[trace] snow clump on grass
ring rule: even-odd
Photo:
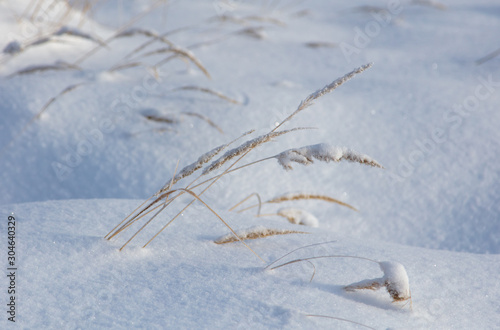
[[[287,218],[290,223],[308,226],[313,227],[318,227],[319,223],[318,219],[312,214],[306,211],[296,208],[282,208],[276,213],[280,216]]]
[[[353,291],[361,289],[365,289],[376,290],[382,287],[386,287],[386,288],[394,302],[399,301],[405,301],[411,299],[411,292],[409,286],[409,281],[407,273],[403,265],[396,262],[385,261],[383,262],[377,262],[384,273],[383,277],[374,279],[366,280],[351,284],[343,288],[347,291]]]
[[[337,162],[344,160],[369,165],[375,167],[383,168],[383,166],[369,156],[365,155],[344,147],[337,147],[324,143],[312,145],[299,148],[289,149],[275,156],[277,158],[278,162],[285,170],[289,170],[293,169],[290,163],[295,162],[304,165],[309,165],[314,163],[314,159],[326,162],[332,161]]]

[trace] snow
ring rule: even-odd
[[[387,328],[492,329],[500,324],[499,282],[500,264],[500,138],[499,49],[500,8],[495,0],[463,1],[292,1],[258,2],[236,1],[97,1],[89,11],[82,4],[70,9],[65,1],[0,1],[0,126],[0,246],[4,246],[0,304],[9,302],[7,267],[8,216],[16,218],[16,324],[24,328],[346,328],[361,328],[348,320],[377,329]],[[240,242],[219,245],[213,242],[230,230],[201,202],[195,202],[145,248],[141,246],[193,199],[187,194],[178,197],[120,252],[119,248],[134,234],[134,227],[108,241],[103,237],[136,208],[174,179],[205,165],[238,137],[242,140],[226,155],[246,155],[236,166],[257,162],[223,176],[200,197],[237,232],[251,232],[254,228],[309,232],[305,234],[274,235],[245,242],[265,263]],[[254,211],[238,213],[228,209],[254,192],[264,201],[299,191],[329,196],[360,211],[316,199],[289,200],[284,207],[310,211],[318,221],[318,228],[296,225],[272,216],[255,217]],[[310,159],[324,153],[336,159],[356,149],[383,165],[384,169],[344,162],[297,167],[285,172],[272,156],[298,149]],[[345,286],[377,277],[382,269],[384,283],[391,280],[399,293],[411,288],[411,303],[396,301],[384,290],[346,292]],[[353,258],[313,259],[270,270],[267,264],[328,255],[349,255],[385,262],[375,263]],[[370,62],[372,67],[344,82],[343,76]],[[198,177],[200,170],[171,187],[177,190]],[[146,119],[146,114],[178,119],[170,123]],[[276,205],[262,204],[262,214],[277,213]],[[278,125],[306,103],[308,111],[299,111],[277,131]],[[5,311],[0,319],[1,329],[11,325]],[[169,53],[154,52],[169,45]],[[316,127],[285,133],[298,127]],[[204,186],[192,189],[198,195]]]
[[[384,273],[384,277],[387,288],[393,298],[397,296],[397,299],[405,300],[410,298],[411,296],[409,285],[409,281],[407,273],[403,265],[395,262],[386,261],[384,262],[379,262],[380,267]],[[392,291],[396,292],[393,295]]]
[[[296,208],[282,208],[278,210],[277,214],[288,219],[291,223],[308,226],[315,227],[319,227],[319,222],[317,218],[312,214],[304,210]]]
[[[395,302],[406,301],[410,300],[411,304],[411,294],[408,276],[404,266],[399,263],[390,261],[378,262],[381,269],[384,273],[384,276],[380,278],[365,280],[345,286],[345,291],[352,291],[364,289],[376,290],[382,287],[385,287]]]

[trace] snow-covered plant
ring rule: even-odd
[[[411,302],[411,292],[409,286],[409,279],[405,267],[399,263],[391,261],[384,261],[380,262],[375,260],[363,257],[346,255],[327,255],[323,256],[319,256],[306,258],[295,259],[273,267],[270,267],[283,257],[275,261],[267,266],[266,269],[274,270],[285,266],[299,262],[307,262],[311,263],[311,260],[330,258],[350,258],[366,260],[372,262],[377,263],[383,272],[383,276],[378,278],[365,280],[348,285],[343,288],[347,291],[352,291],[364,289],[376,290],[385,287],[394,302],[409,301]],[[314,278],[315,272],[315,268],[313,264],[314,270],[311,280]]]
[[[394,302],[401,301],[406,301],[411,299],[411,295],[408,276],[404,266],[397,262],[386,261],[378,263],[385,276],[378,278],[365,280],[351,284],[343,288],[347,291],[353,291],[363,289],[377,290],[382,287],[385,287],[392,298]]]
[[[187,193],[195,198],[188,203],[158,231],[143,247],[147,246],[154,239],[180,215],[196,201],[201,203],[229,228],[233,236],[260,258],[227,223],[211,208],[202,200],[202,195],[209,189],[222,177],[233,172],[266,160],[277,159],[286,169],[292,161],[307,165],[312,163],[313,158],[323,161],[334,161],[347,160],[377,167],[382,167],[378,163],[368,156],[357,153],[344,148],[331,147],[324,144],[288,150],[276,155],[242,165],[236,166],[247,154],[261,146],[277,138],[305,128],[295,128],[284,130],[279,130],[283,125],[292,119],[295,115],[311,106],[316,99],[332,91],[358,74],[371,67],[371,63],[358,68],[311,94],[299,104],[296,110],[292,113],[269,132],[244,142],[238,146],[227,151],[216,160],[212,160],[236,140],[211,150],[198,158],[195,162],[183,168],[176,174],[158,191],[131,213],[104,237],[109,240],[128,229],[143,218],[148,218],[140,228],[123,244],[122,249],[156,218],[163,210],[174,202],[178,197]],[[184,179],[201,170],[201,174],[192,181],[181,188],[173,187]],[[213,175],[199,183],[200,178]]]
[[[380,164],[370,157],[365,155],[343,147],[338,147],[323,143],[319,144],[307,146],[300,148],[287,150],[275,156],[279,163],[284,169],[288,170],[292,169],[291,163],[293,162],[305,165],[309,165],[313,163],[315,159],[325,162],[338,162],[342,160],[346,160],[352,162],[356,162],[376,167],[383,168]]]
[[[287,219],[290,223],[308,226],[313,227],[318,227],[319,223],[318,219],[312,214],[304,210],[296,208],[283,208],[278,210],[277,215],[281,216]]]

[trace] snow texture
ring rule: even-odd
[[[77,1],[21,0],[0,2],[0,206],[0,241],[3,270],[0,277],[0,305],[8,306],[7,258],[8,216],[16,217],[16,326],[25,329],[207,329],[238,328],[273,329],[360,328],[338,319],[305,316],[312,314],[351,320],[376,329],[496,329],[500,323],[500,129],[500,58],[499,54],[500,8],[497,0],[388,1],[384,0],[236,1]],[[203,205],[196,201],[143,250],[141,245],[193,200],[188,194],[181,195],[119,253],[130,230],[107,242],[103,236],[174,176],[191,172],[200,161],[206,169],[223,151],[206,163],[212,150],[253,129],[261,138],[291,116],[280,129],[302,126],[319,128],[279,137],[256,147],[239,166],[281,153],[283,166],[297,168],[286,172],[269,162],[260,162],[222,177],[200,197],[235,230],[258,226],[294,231],[307,229],[308,234],[275,235],[246,242],[267,264],[290,253],[283,261],[319,256],[348,255],[402,263],[376,263],[350,258],[327,258],[295,263],[271,271],[241,243],[217,245],[213,241],[229,230]],[[254,217],[252,212],[228,212],[228,208],[255,191],[265,200],[291,191],[321,192],[358,207],[358,212],[316,199],[294,201],[321,220],[317,228],[296,225],[277,217]],[[155,109],[179,119],[187,113],[199,113],[222,129],[223,135],[202,120],[180,120],[174,125],[145,119],[143,109]],[[338,166],[299,167],[293,164],[345,160],[370,163],[372,158],[321,142],[346,146],[375,157],[387,169],[381,170],[344,162]],[[380,290],[345,291],[345,285],[354,282],[380,286]],[[335,84],[372,61],[374,66],[333,90]],[[201,90],[214,90],[241,102],[236,105]],[[78,70],[48,70],[56,63],[67,63]],[[0,328],[9,329],[12,325],[3,309]],[[411,281],[411,301],[393,302],[398,297],[407,298]],[[81,37],[53,34],[70,30]],[[274,203],[262,206],[275,214]],[[24,68],[45,68],[19,74]],[[199,90],[182,90],[183,86],[196,86]],[[198,195],[203,187],[192,188]],[[385,289],[395,288],[391,296]]]

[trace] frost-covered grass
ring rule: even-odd
[[[238,1],[21,1],[0,2],[0,115],[0,240],[6,244],[6,221],[12,211],[16,217],[17,287],[16,324],[26,328],[346,328],[495,328],[500,324],[497,275],[500,271],[500,163],[498,46],[499,8],[495,1],[311,1],[300,3],[287,0],[257,3]],[[103,237],[151,195],[161,214],[119,253],[119,249],[136,231],[121,231],[109,241]],[[351,71],[373,62],[373,67],[328,95]],[[8,302],[6,278],[0,282],[2,305]],[[150,245],[141,247],[171,220],[175,219]],[[380,166],[385,169],[363,166],[347,161]],[[222,237],[235,242],[216,245]],[[0,327],[9,324],[5,312]]]

